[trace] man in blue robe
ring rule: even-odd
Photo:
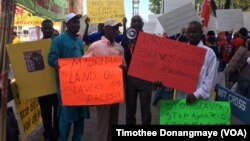
[[[65,20],[67,31],[61,34],[53,39],[51,49],[49,53],[48,60],[50,66],[54,67],[57,71],[56,75],[57,85],[57,89],[59,108],[58,107],[59,123],[60,137],[60,141],[68,141],[69,131],[70,133],[70,128],[72,123],[74,124],[73,128],[73,134],[72,141],[83,141],[84,124],[84,120],[89,117],[89,110],[87,106],[63,106],[62,103],[60,88],[59,82],[58,65],[58,59],[61,58],[78,58],[82,57],[84,52],[83,49],[84,44],[77,34],[80,28],[80,23],[79,19],[81,18],[81,15],[79,15],[72,13],[67,14]]]

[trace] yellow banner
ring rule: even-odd
[[[16,7],[16,12],[14,22],[14,26],[41,26],[41,22],[45,19],[37,16],[32,16],[34,15],[21,7],[17,6]],[[61,24],[61,22],[53,22],[54,26],[60,26]]]
[[[111,18],[115,19],[120,22],[122,22],[123,17],[125,17],[124,10],[124,1],[122,0],[87,0],[87,9],[88,13],[87,14],[90,19],[91,23],[103,23],[106,19]]]
[[[21,99],[35,98],[38,97],[54,93],[56,93],[56,91],[55,70],[51,67],[48,64],[48,54],[50,49],[51,43],[51,39],[45,39],[47,40],[42,40],[30,42],[15,44],[7,45],[7,51],[9,56],[10,62],[12,66],[16,81],[20,98]]]

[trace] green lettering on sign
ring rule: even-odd
[[[230,103],[228,102],[211,101],[199,100],[192,104],[186,104],[186,100],[178,100],[174,101],[170,100],[163,100],[161,101],[160,112],[160,124],[163,125],[167,125],[165,124],[172,125],[228,125],[230,124],[231,112]]]

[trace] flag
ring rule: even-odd
[[[211,1],[212,0],[204,0],[202,11],[201,17],[203,18],[203,26],[208,27],[208,24],[210,15]]]

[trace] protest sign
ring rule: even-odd
[[[188,44],[175,41],[165,38],[141,32],[140,31],[133,54],[128,73],[129,75],[153,82],[158,80],[163,82],[165,86],[173,88],[189,93],[193,93],[196,87],[198,80],[202,64],[203,64],[206,51],[205,49],[196,47]]]
[[[17,81],[13,80],[11,82],[11,87],[12,93],[14,97],[14,100],[10,101],[12,102],[11,105],[13,107],[18,124],[20,135],[20,136],[22,140],[26,140],[26,137],[40,125],[42,120],[41,116],[40,107],[38,101],[38,99],[36,98],[21,100],[17,97],[19,95],[17,89],[16,82]]]
[[[197,15],[193,5],[191,4],[193,3],[188,3],[163,15],[158,17],[158,21],[159,20],[161,24],[168,36],[172,36],[176,34],[180,33],[182,28],[186,28],[188,26],[189,22],[194,21],[199,21],[200,23],[200,19]]]
[[[36,41],[23,43],[7,45],[7,50],[16,81],[18,88],[19,95],[21,100],[26,99],[38,97],[54,93],[56,93],[56,89],[55,72],[54,68],[50,67],[48,63],[48,54],[50,49],[51,43],[51,39],[44,39],[46,40],[42,40]]]
[[[60,86],[62,98],[63,105],[102,105],[123,102],[124,98],[123,78],[122,74],[122,70],[119,66],[122,64],[122,60],[121,56],[111,56],[107,57],[90,57],[86,58],[64,59],[59,60],[60,71],[59,69],[60,81]]]
[[[120,22],[122,23],[122,19],[125,17],[124,10],[124,1],[122,0],[88,0],[87,3],[88,14],[87,12],[88,17],[90,17],[91,21],[89,22],[94,23],[103,23],[106,19],[111,18],[115,19]]]
[[[144,22],[143,30],[144,32],[154,34],[156,25],[156,22]]]
[[[244,28],[245,26],[248,30],[249,32],[250,30],[250,12],[243,12]]]
[[[192,104],[187,104],[184,98],[183,100],[170,101],[164,100],[161,101],[160,114],[160,124],[163,125],[167,124],[174,125],[229,125],[230,123],[231,115],[231,111],[229,102],[208,101],[199,100]]]
[[[243,17],[242,10],[240,9],[225,9],[221,10],[216,10],[217,19],[218,25],[218,30],[221,31],[232,31],[232,30],[236,32],[242,27],[243,27],[244,22],[243,21]]]
[[[250,124],[250,114],[249,116],[250,110],[250,100],[245,97],[242,96],[238,94],[233,92],[226,88],[221,86],[218,86],[218,91],[217,100],[222,101],[229,101],[231,106],[232,112],[232,114],[238,118],[243,122],[247,124]]]
[[[163,0],[163,7],[164,9],[163,13],[167,13],[174,10],[175,9],[180,7],[188,3],[192,3],[193,5],[195,4],[195,0]]]
[[[155,29],[155,31],[153,33],[157,35],[162,35],[164,32],[164,30],[162,26],[157,18],[158,17],[162,15],[163,14],[151,14],[149,15],[148,16],[148,21],[151,22],[156,22]]]

